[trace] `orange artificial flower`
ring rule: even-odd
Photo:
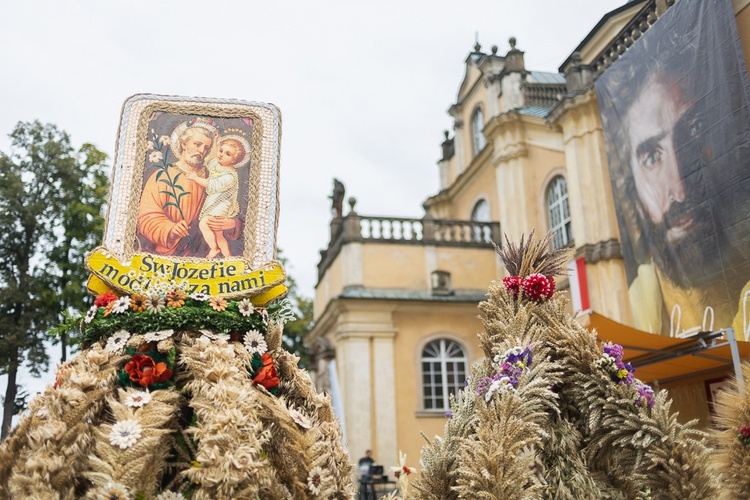
[[[267,353],[262,354],[262,361],[263,365],[253,379],[253,382],[262,386],[269,390],[279,385],[280,383],[272,357]]]
[[[146,305],[145,305],[147,298],[145,295],[135,294],[131,296],[130,308],[137,312],[142,312],[146,309]]]
[[[180,289],[176,289],[166,295],[166,303],[168,307],[176,308],[180,308],[184,305],[185,299],[185,295]]]
[[[173,373],[164,362],[157,363],[149,356],[137,354],[125,365],[125,371],[128,373],[130,380],[136,383],[142,387],[147,387],[155,383],[164,382],[170,379]]]
[[[220,312],[220,311],[224,311],[226,308],[227,304],[226,300],[220,297],[212,297],[210,300],[210,304],[213,309]]]
[[[116,299],[115,301],[108,303],[105,308],[103,312],[103,317],[108,317],[113,311],[114,307],[116,303]]]
[[[95,302],[94,300],[94,305],[98,307],[106,307],[110,304],[114,302],[120,298],[116,294],[111,291],[109,291],[96,297]]]

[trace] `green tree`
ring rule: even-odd
[[[35,122],[19,122],[11,133],[11,151],[7,154],[0,151],[0,227],[4,228],[0,242],[0,374],[8,376],[3,408],[2,437],[8,434],[17,396],[17,377],[19,368],[26,366],[31,374],[37,376],[46,368],[49,359],[44,346],[50,328],[61,320],[61,313],[83,301],[83,255],[95,237],[91,231],[101,232],[101,209],[106,183],[103,179],[105,155],[88,143],[77,152],[72,148],[68,135],[54,126]]]
[[[297,283],[292,276],[288,275],[286,284],[289,290],[287,297],[293,305],[295,311],[296,320],[285,324],[282,339],[282,344],[285,350],[294,354],[300,358],[299,364],[300,368],[309,369],[309,364],[310,360],[309,355],[308,348],[303,340],[308,331],[313,327],[313,309],[314,303],[312,299],[299,295]],[[286,267],[287,262],[280,248],[277,253],[277,259]]]
[[[107,155],[88,142],[79,149],[77,166],[80,174],[64,191],[69,196],[60,220],[62,233],[57,245],[51,249],[48,256],[50,263],[47,276],[50,280],[47,289],[53,292],[52,302],[58,305],[58,313],[61,319],[64,312],[71,313],[93,303],[93,297],[88,293],[85,284],[90,274],[84,264],[85,255],[100,243],[104,230],[104,218],[102,214],[109,188],[108,170],[106,165]],[[78,339],[69,339],[67,330],[60,331],[61,357],[63,363],[67,358],[67,350],[69,343]]]

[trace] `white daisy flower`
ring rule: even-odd
[[[122,449],[126,449],[134,445],[141,437],[142,429],[136,420],[123,420],[114,424],[109,435],[109,440],[112,445]]]
[[[268,350],[267,344],[262,334],[256,330],[250,330],[245,334],[244,343],[245,347],[251,355],[254,353],[264,354]]]
[[[166,491],[161,493],[156,497],[156,500],[183,500],[186,498],[181,494],[183,493],[177,493],[170,491]]]
[[[216,333],[209,330],[201,329],[203,330],[199,330],[202,335],[207,338],[211,340],[220,340],[229,341],[230,335],[228,334]]]
[[[112,312],[119,314],[124,312],[128,310],[130,306],[131,299],[127,296],[123,296],[118,299],[114,304]]]
[[[155,145],[154,141],[148,141],[146,147],[147,145],[147,150],[150,151],[155,149]]]
[[[127,487],[121,484],[112,482],[109,482],[95,493],[96,498],[104,498],[110,500],[132,500],[133,496],[130,492]]]
[[[124,402],[128,407],[135,408],[139,408],[147,404],[151,401],[151,394],[148,392],[137,391],[139,392],[133,392],[128,395]]]
[[[130,337],[130,332],[123,330],[119,330],[108,339],[104,351],[110,353],[118,353],[125,347],[127,342]]]
[[[517,356],[522,354],[523,352],[523,347],[519,346],[515,346],[515,347],[509,349],[503,354],[503,358],[507,358],[511,355],[515,355]]]
[[[594,363],[594,365],[600,368],[611,368],[615,366],[616,362],[615,358],[608,354],[604,353],[601,358],[597,359]]]
[[[289,413],[294,422],[298,424],[301,427],[305,429],[311,429],[312,424],[309,418],[299,411],[293,408],[289,408]]]
[[[164,300],[158,295],[149,295],[145,303],[147,311],[153,313],[158,313],[162,311],[165,307]]]
[[[485,396],[485,401],[488,402],[490,401],[495,392],[502,393],[515,390],[513,386],[509,383],[510,379],[507,377],[502,377],[501,379],[493,381],[488,390]]]
[[[324,471],[320,466],[316,466],[309,472],[307,480],[308,484],[308,489],[315,495],[319,495],[322,489],[323,478],[324,476]]]
[[[210,295],[201,293],[195,293],[190,295],[190,297],[194,300],[202,302],[207,301],[210,299]]]
[[[239,304],[238,308],[241,315],[246,317],[251,315],[253,313],[254,309],[252,302],[249,299],[245,298]]]
[[[84,321],[88,325],[95,317],[98,311],[98,307],[96,306],[92,306],[88,311],[85,316]]]
[[[175,333],[173,329],[164,330],[155,332],[149,332],[144,335],[144,340],[147,342],[158,342],[166,339],[170,337]]]
[[[169,145],[170,143],[170,137],[166,135],[162,135],[159,139],[158,142],[162,145]]]

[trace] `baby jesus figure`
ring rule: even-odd
[[[191,180],[206,188],[206,199],[199,215],[199,228],[210,249],[206,259],[216,258],[220,254],[225,258],[232,256],[223,230],[213,231],[208,227],[208,217],[235,218],[239,213],[238,197],[239,189],[239,183],[236,169],[246,165],[249,161],[250,146],[242,131],[234,129],[227,129],[231,134],[218,138],[218,152],[215,158],[211,159],[208,164],[209,174],[208,178],[204,178],[194,173],[190,173],[187,177]]]

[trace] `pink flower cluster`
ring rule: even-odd
[[[523,279],[517,276],[510,276],[503,278],[503,284],[507,290],[513,292],[515,297],[518,297],[520,291],[529,299],[536,301],[547,300],[551,298],[555,290],[555,282],[553,276],[548,276],[538,273],[534,273]]]

